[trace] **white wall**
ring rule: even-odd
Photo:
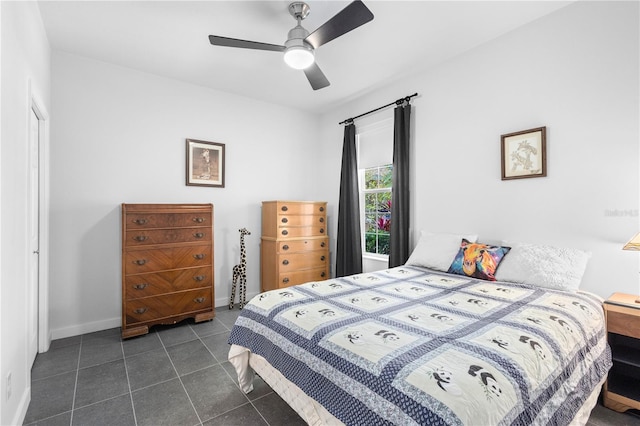
[[[54,338],[119,326],[121,316],[120,203],[213,203],[215,212],[215,305],[222,306],[228,304],[233,266],[239,262],[239,228],[246,227],[253,233],[247,239],[248,297],[259,293],[261,201],[276,199],[309,199],[312,183],[319,118],[305,113],[124,68],[56,51],[53,56],[51,182],[51,245],[51,325]],[[226,152],[226,188],[185,186],[185,138],[225,143]]]
[[[0,379],[0,425],[21,424],[30,400],[30,364],[27,359],[27,294],[26,290],[28,249],[27,244],[27,207],[28,157],[27,153],[28,131],[28,116],[31,105],[31,97],[36,96],[43,108],[50,110],[50,51],[36,2],[0,2],[1,18],[1,109],[1,132],[0,175],[1,188],[0,203],[0,316],[1,320]],[[11,397],[7,399],[6,377],[11,372]]]
[[[436,68],[416,73],[324,115],[322,121],[326,184],[320,197],[327,198],[335,216],[337,210],[340,158],[342,146],[342,128],[338,122],[417,91],[421,96],[413,99],[412,232],[415,242],[421,229],[448,232],[477,232],[481,239],[521,241],[579,248],[593,252],[582,287],[606,297],[615,291],[639,294],[637,253],[621,252],[621,247],[640,227],[638,216],[639,202],[639,15],[637,2],[577,2],[462,55]],[[500,181],[500,134],[547,125],[548,177]],[[359,126],[392,116],[390,109],[355,122]],[[330,232],[335,237],[336,227],[334,222]]]

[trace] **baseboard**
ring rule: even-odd
[[[121,325],[121,317],[86,323],[76,325],[62,328],[52,329],[51,332],[51,339],[53,340],[80,335],[122,326]],[[229,298],[215,298],[215,308],[228,306],[229,302]],[[252,292],[246,294],[246,301],[249,301],[260,292]],[[238,297],[236,297],[236,303],[238,303]]]
[[[80,324],[62,328],[52,329],[52,340],[75,336],[104,330],[121,326],[121,317]]]
[[[215,308],[227,306],[229,305],[229,297],[225,297],[227,298],[216,298],[215,301]],[[246,302],[250,301],[252,298],[259,294],[259,292],[248,292],[246,295]],[[236,295],[235,304],[239,303],[239,297],[240,296]]]
[[[31,391],[31,387],[29,384],[26,388],[22,395],[21,399],[17,407],[15,415],[13,420],[11,424],[14,425],[20,425],[24,424],[24,422],[30,401]]]

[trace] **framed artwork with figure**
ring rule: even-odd
[[[225,145],[221,143],[203,141],[192,139],[186,139],[186,185],[195,186],[225,187]]]
[[[523,178],[542,177],[546,176],[547,172],[546,167],[546,126],[532,129],[501,135],[501,158],[502,180],[519,179]]]

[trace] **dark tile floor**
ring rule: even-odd
[[[204,426],[223,425],[303,425],[301,418],[257,376],[253,392],[246,395],[239,390],[234,369],[227,360],[228,347],[227,338],[239,312],[225,308],[217,308],[215,320],[197,324],[186,321],[174,326],[154,327],[148,335],[121,341],[119,328],[53,341],[49,352],[38,354],[32,370],[32,398],[25,420],[26,425],[115,425],[119,426],[168,425]],[[598,405],[589,419],[588,426],[640,425],[640,417],[617,413]]]
[[[138,425],[188,425],[305,425],[300,417],[257,376],[253,392],[247,395],[239,390],[234,369],[227,360],[229,333],[240,311],[217,308],[215,320],[197,324],[185,321],[175,326],[154,327],[149,334],[121,341],[119,328],[53,341],[49,352],[38,354],[32,370],[32,398],[24,423],[31,425]]]

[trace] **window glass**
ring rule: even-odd
[[[361,186],[364,197],[364,244],[366,253],[385,255],[389,255],[389,237],[391,218],[392,165],[385,165],[381,166],[364,169],[364,184]]]

